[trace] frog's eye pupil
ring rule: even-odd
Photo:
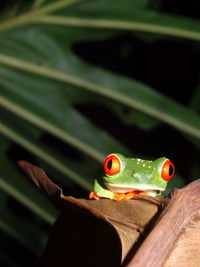
[[[107,157],[104,162],[104,169],[106,174],[110,176],[114,175],[120,172],[121,166],[121,162],[120,160],[116,155],[112,154],[108,156]]]
[[[173,176],[175,171],[175,168],[172,162],[168,160],[167,159],[163,165],[161,174],[162,178],[166,181],[170,180]]]
[[[107,167],[110,171],[112,167],[112,160],[109,160],[107,164]]]
[[[169,170],[169,176],[173,175],[174,169],[170,163]]]

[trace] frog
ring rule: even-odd
[[[146,160],[139,158],[128,158],[119,153],[112,153],[107,156],[104,161],[104,173],[101,177],[94,180],[94,190],[90,193],[89,198],[91,199],[98,200],[102,198],[105,198],[118,201],[129,199],[134,199],[137,194],[150,196],[155,197],[162,194],[165,190],[167,186],[169,180],[174,176],[175,170],[174,164],[166,157],[161,157],[154,160]]]

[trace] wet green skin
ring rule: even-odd
[[[148,195],[154,196],[160,194],[160,192],[165,190],[167,183],[161,176],[162,167],[167,158],[163,157],[157,159],[153,161],[145,160],[134,158],[127,158],[122,155],[117,153],[110,154],[115,155],[121,160],[122,166],[120,172],[114,175],[110,176],[106,174],[99,179],[95,179],[94,186],[94,190],[98,196],[107,198],[112,199],[116,199],[114,192],[123,193],[139,190],[143,191],[150,190],[159,190],[159,193],[155,194],[151,194],[151,192],[148,192]]]

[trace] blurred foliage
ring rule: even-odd
[[[199,161],[200,157],[200,96],[199,69],[200,51],[199,47],[200,35],[199,9],[197,1],[191,1],[189,7],[180,1],[152,0],[130,0],[122,1],[100,0],[96,1],[60,0],[43,0],[27,1],[1,1],[0,18],[0,140],[1,147],[0,180],[1,213],[0,218],[1,243],[0,266],[36,266],[38,258],[41,254],[49,233],[50,226],[55,220],[57,212],[27,180],[17,166],[17,160],[27,160],[45,169],[48,175],[64,189],[65,194],[77,197],[87,197],[95,176],[100,171],[103,158],[111,152],[119,152],[129,156],[151,159],[161,156],[169,157],[176,165],[176,177],[170,181],[167,193],[174,187],[181,187],[199,177],[200,169]]]

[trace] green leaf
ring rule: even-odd
[[[199,105],[200,101],[200,84],[195,90],[193,95],[192,96],[191,100],[190,101],[190,107],[192,107],[195,111],[199,112],[200,110],[200,103]]]
[[[43,5],[44,5],[45,1],[47,4],[48,0],[35,0],[33,6],[35,7],[33,8],[39,7]]]
[[[116,17],[103,16],[103,14],[99,19],[87,17],[82,18],[78,17],[47,16],[42,16],[38,18],[33,22],[38,23],[50,24],[54,25],[79,27],[94,28],[106,29],[119,30],[124,30],[156,34],[174,36],[180,38],[185,38],[193,40],[200,41],[200,31],[199,29],[200,23],[195,21],[191,19],[175,18],[172,16],[168,16],[156,14],[149,13],[140,13],[140,15],[136,14],[130,18],[121,16],[122,18]]]
[[[0,73],[4,78],[2,82],[4,89],[2,89],[0,98],[2,105],[5,108],[17,114],[23,118],[52,134],[69,143],[98,160],[102,162],[106,154],[113,152],[113,150],[117,149],[122,152],[128,152],[128,149],[112,138],[105,132],[97,128],[72,107],[68,105],[67,95],[65,95],[64,86],[63,84],[54,83],[50,80],[45,80],[38,77],[36,80],[33,76],[22,73],[16,73],[12,70],[3,68],[0,68]],[[9,78],[12,77],[12,82]],[[32,81],[30,84],[30,78]],[[43,88],[42,92],[40,88]]]
[[[143,32],[156,34],[173,36],[181,38],[186,38],[199,41],[200,39],[200,21],[190,18],[171,15],[167,15],[158,11],[158,4],[152,2],[156,2],[154,1],[131,1],[117,1],[114,6],[112,0],[101,0],[99,1],[89,1],[81,3],[75,6],[71,6],[70,8],[58,10],[55,15],[51,16],[47,15],[37,17],[34,22],[45,23],[49,23],[55,25],[64,25],[68,26],[96,28],[104,29],[127,30],[137,32]],[[147,10],[149,6],[152,10]]]
[[[9,148],[11,144],[11,143],[8,139],[4,139],[3,137],[2,141],[0,138],[1,152],[1,154],[4,155],[8,152],[7,151]]]
[[[6,195],[1,192],[0,193],[0,229],[2,230],[24,245],[28,248],[33,252],[39,255],[41,255],[41,253],[47,240],[47,235],[43,230],[38,228],[30,223],[15,215],[6,208]]]
[[[146,131],[149,130],[151,130],[156,127],[160,124],[160,121],[159,121],[154,118],[136,110],[113,101],[110,101],[110,98],[108,101],[104,100],[104,104],[108,107],[115,113],[116,113],[121,120],[123,122],[129,125],[133,125],[136,127]]]
[[[57,213],[53,207],[34,187],[31,183],[29,183],[28,179],[23,177],[14,169],[12,165],[3,155],[1,150],[1,160],[0,183],[0,189],[7,193],[24,205],[32,211],[42,218],[47,222],[52,224],[55,220]],[[0,142],[2,143],[4,142],[4,138],[0,134]]]
[[[28,60],[22,60],[16,57],[0,54],[0,62],[5,65],[28,72],[36,74],[39,76],[48,78],[62,83],[63,87],[65,82],[67,86],[72,85],[116,101],[123,104],[140,111],[168,124],[186,133],[198,138],[200,137],[200,118],[195,112],[162,95],[146,85],[127,78],[121,77],[85,63],[72,54],[70,50],[63,49],[65,43],[66,48],[66,40],[62,40],[61,29],[56,32],[56,36],[58,36],[59,44],[53,37],[55,34],[55,28],[43,28],[43,31],[39,26],[38,31],[34,28],[34,32],[29,26],[29,29],[23,29],[17,32],[11,33],[4,36],[0,40],[2,51],[6,51],[13,55],[20,55]],[[11,102],[12,95],[9,96],[11,88],[11,82],[8,88],[9,79],[12,70],[1,67],[0,73],[4,78],[1,82],[7,89],[2,92],[3,96],[2,101],[3,106],[7,108],[14,108],[19,113],[19,106],[15,107]],[[79,135],[76,140],[63,136],[63,132],[53,129],[43,121],[37,122],[32,118],[37,125],[48,127],[49,130],[64,140],[69,141],[75,146],[78,138],[83,139],[83,135]],[[22,42],[22,35],[27,37],[23,41],[24,45],[29,46],[29,52],[35,38],[38,42],[34,46],[33,53],[29,55],[26,51],[22,53],[21,47],[17,46],[19,35],[21,33],[20,42]],[[102,156],[100,156],[90,147],[84,148],[79,142],[79,149],[87,150],[90,155],[102,160]],[[68,43],[73,32],[70,30],[64,32],[68,35]],[[53,111],[56,114],[51,114],[51,118],[55,117],[57,113],[61,112],[61,109]],[[19,105],[28,105],[30,108],[30,103],[23,103],[21,99]],[[36,64],[39,58],[43,61],[43,65]],[[26,112],[20,111],[23,116],[31,116]],[[34,102],[37,106],[41,103],[43,99]],[[70,133],[71,126],[64,130]],[[55,125],[58,124],[57,119],[54,120]],[[49,31],[45,35],[45,29]],[[75,34],[79,35],[78,29]],[[74,40],[75,33],[71,38]],[[76,125],[78,125],[78,120],[76,119]],[[24,91],[24,94],[31,94]],[[65,127],[68,125],[65,121]],[[46,48],[44,52],[43,46]],[[54,57],[50,56],[54,53]],[[94,143],[96,145],[97,138]],[[60,128],[64,126],[59,125]],[[80,119],[79,124],[81,125]]]
[[[191,41],[200,41],[200,24],[198,20],[159,13],[158,8],[162,6],[162,1],[146,0],[118,0],[114,2],[110,0],[86,1],[80,3],[76,0],[36,0],[30,10],[20,15],[1,22],[0,29],[0,45],[1,49],[0,60],[0,134],[1,155],[0,174],[0,187],[6,197],[13,197],[34,213],[35,221],[27,223],[23,219],[10,213],[0,191],[0,225],[1,229],[36,253],[41,251],[46,239],[46,232],[36,226],[37,222],[44,221],[51,224],[56,216],[55,210],[40,195],[21,173],[17,170],[15,162],[11,162],[10,149],[13,142],[30,153],[39,165],[46,164],[55,171],[55,178],[63,187],[66,183],[71,189],[75,183],[89,189],[95,172],[99,165],[95,160],[102,161],[106,154],[116,151],[133,156],[132,152],[121,143],[129,128],[133,132],[133,138],[125,141],[133,147],[136,143],[141,143],[141,151],[145,150],[143,140],[148,133],[142,133],[141,129],[150,131],[149,135],[154,134],[153,128],[165,123],[181,132],[175,133],[177,138],[182,135],[190,140],[194,147],[190,152],[191,160],[184,168],[185,174],[190,172],[190,177],[195,178],[199,171],[198,162],[198,149],[200,142],[200,137],[199,96],[198,88],[191,99],[191,106],[187,107],[157,92],[152,88],[143,83],[120,76],[98,66],[87,63],[90,53],[83,59],[78,57],[73,50],[74,46],[89,42],[104,41],[109,38],[128,36],[133,36],[142,40],[141,45],[159,40],[165,43],[165,39],[172,36],[174,42],[186,42],[182,38],[189,39],[191,47],[198,49],[197,43]],[[104,116],[101,120],[106,120],[113,116],[119,124],[114,127],[116,132],[112,131],[112,120],[102,124],[95,120],[95,114],[80,113],[86,106],[92,109],[92,105],[98,105],[112,115]],[[70,151],[60,151],[53,142],[44,142],[45,136],[51,136],[51,140],[60,142],[64,147],[68,147],[64,142],[69,144],[81,155],[76,158],[70,159]],[[175,143],[172,136],[173,130],[166,126],[169,131],[168,138],[170,142],[169,151],[162,151],[178,158],[177,162],[181,162],[181,154],[178,150],[182,141],[174,148],[170,150]],[[149,153],[153,155],[159,145],[166,141],[160,133],[165,128],[165,124],[154,130],[157,138],[163,140],[152,145],[152,149]],[[168,191],[175,187],[181,187],[187,182],[178,174],[169,182]],[[136,44],[131,44],[133,53]],[[119,131],[124,125],[123,134]],[[116,140],[109,132],[120,139]],[[173,88],[179,92],[182,88]],[[98,125],[108,125],[108,129],[104,126]],[[137,138],[141,132],[141,138]],[[40,217],[38,221],[36,215]]]
[[[56,169],[60,172],[69,177],[73,181],[77,183],[86,189],[90,191],[92,182],[91,178],[83,175],[84,172],[78,173],[74,171],[73,164],[69,159],[65,159],[55,151],[49,148],[44,146],[41,142],[34,137],[28,129],[28,125],[29,127],[31,126],[15,117],[8,116],[5,112],[0,112],[0,116],[1,120],[0,125],[0,132],[6,136],[13,141],[20,145],[24,148]],[[62,183],[68,185],[68,180],[61,179]],[[15,125],[13,125],[12,121],[15,121]],[[57,179],[59,180],[59,176]]]
[[[34,9],[29,11],[30,12],[25,12],[25,13],[19,16],[14,17],[12,20],[5,20],[0,26],[0,32],[3,31],[5,31],[16,27],[17,26],[21,26],[25,24],[25,25],[33,20],[37,17],[47,13],[52,12],[80,1],[81,0],[59,0],[54,2],[53,2],[39,8]]]
[[[35,255],[36,254],[30,251],[30,250],[26,248],[22,245],[14,238],[8,234],[0,230],[1,241],[2,247],[1,245],[0,256],[0,260],[1,266],[6,267],[17,267],[26,266],[33,267],[38,266],[39,261],[39,257]]]

